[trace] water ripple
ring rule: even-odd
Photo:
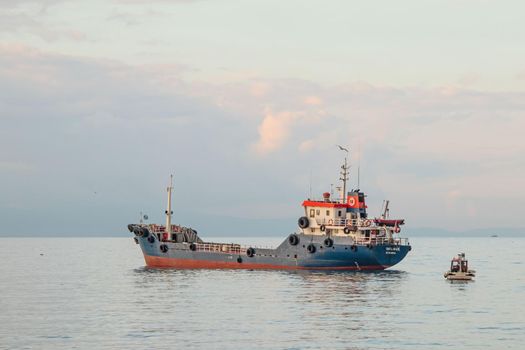
[[[145,269],[140,252],[130,239],[1,239],[0,253],[6,263],[0,265],[0,348],[76,349],[219,349],[244,348],[271,349],[425,349],[459,348],[490,349],[497,348],[520,349],[525,341],[525,306],[522,296],[525,289],[521,252],[525,246],[525,239],[513,239],[512,251],[504,238],[496,240],[472,239],[413,239],[414,249],[404,262],[391,271],[371,272],[208,270]],[[468,246],[471,265],[479,272],[475,283],[452,284],[444,281],[442,275],[457,247]],[[20,246],[28,247],[22,253]]]

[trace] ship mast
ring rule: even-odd
[[[340,179],[342,182],[342,188],[341,199],[341,203],[345,203],[346,189],[346,185],[348,178],[349,173],[348,171],[347,158],[345,157],[344,161],[344,165],[341,166],[341,170],[340,175],[341,175]]]
[[[343,147],[339,145],[336,146],[338,146],[340,150],[345,151],[346,153],[344,160],[344,164],[341,166],[341,170],[340,175],[341,175],[340,179],[342,182],[342,184],[341,203],[345,203],[346,199],[345,200],[346,194],[346,185],[348,178],[349,172],[348,170],[349,168],[347,164],[347,156],[349,152],[348,149]]]
[[[166,233],[171,236],[171,214],[172,216],[173,212],[171,209],[171,198],[173,186],[172,187],[173,180],[173,176],[171,173],[170,178],[170,182],[169,187],[167,187],[168,196],[167,209],[165,212],[166,216]]]

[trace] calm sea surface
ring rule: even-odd
[[[410,240],[414,249],[402,263],[385,272],[309,272],[202,270],[187,271],[146,269],[139,247],[129,238],[0,238],[0,349],[326,349],[525,349],[525,238],[487,238],[418,238]],[[448,268],[450,258],[460,251],[465,251],[473,269],[477,270],[477,281],[467,284],[446,282],[441,274]],[[260,238],[245,241],[271,245],[281,240]]]

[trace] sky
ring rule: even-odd
[[[174,222],[196,228],[202,235],[286,235],[297,228],[297,218],[303,214],[302,199],[319,196],[338,184],[338,170],[345,154],[335,146],[339,144],[350,148],[351,188],[357,188],[357,168],[360,173],[360,188],[366,192],[370,216],[378,216],[383,198],[391,201],[391,215],[407,219],[406,231],[427,227],[457,230],[524,227],[521,219],[525,204],[525,44],[525,5],[520,1],[464,0],[419,1],[298,1],[204,0],[0,1],[0,235],[106,235],[125,234],[127,223],[137,222],[142,211],[154,222],[163,222],[169,174],[174,173]]]

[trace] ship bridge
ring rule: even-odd
[[[305,216],[300,219],[299,227],[307,230],[309,234],[334,234],[345,233],[349,231],[354,231],[361,226],[365,227],[371,224],[367,218],[365,199],[364,193],[357,190],[346,193],[346,199],[337,201],[331,200],[331,194],[326,191],[323,195],[323,200],[305,200],[302,204],[305,211]],[[305,219],[307,219],[308,225],[306,225]]]

